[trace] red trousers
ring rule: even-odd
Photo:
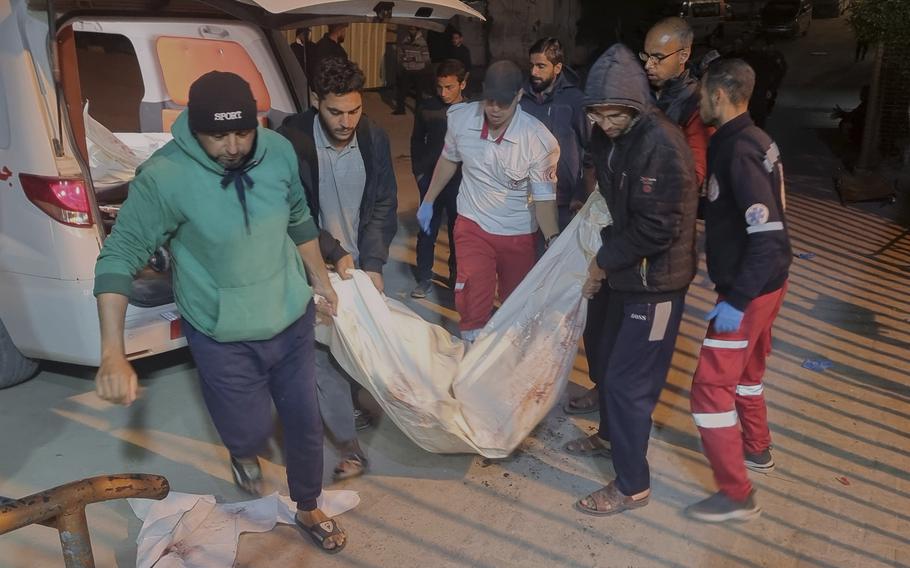
[[[498,285],[500,301],[504,301],[520,283],[536,262],[536,234],[510,236],[494,235],[486,232],[475,222],[459,214],[455,223],[454,234],[457,265],[457,274],[455,288],[455,304],[460,317],[459,328],[463,331],[481,329],[491,317]]]
[[[786,283],[780,289],[754,299],[747,307],[739,331],[720,334],[710,325],[701,350],[691,390],[691,409],[700,433],[705,454],[711,465],[719,490],[732,499],[739,501],[744,500],[753,489],[744,464],[744,452],[759,453],[770,447],[771,439],[767,421],[767,412],[763,391],[763,378],[766,367],[766,359],[771,351],[771,328],[783,302],[787,287]]]

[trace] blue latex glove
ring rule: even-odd
[[[740,328],[744,314],[745,313],[735,308],[727,302],[723,301],[716,305],[705,317],[706,321],[714,320],[714,328],[717,333],[724,333],[735,332]]]
[[[427,234],[430,234],[430,226],[433,216],[433,203],[424,201],[420,205],[417,211],[417,217],[418,223],[422,231]]]

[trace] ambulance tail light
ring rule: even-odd
[[[20,174],[19,178],[26,197],[42,211],[60,223],[75,227],[91,227],[93,223],[90,204],[84,180],[77,178],[46,177],[28,174]]]

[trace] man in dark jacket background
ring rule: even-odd
[[[316,45],[310,38],[310,28],[297,28],[295,35],[295,41],[289,45],[298,61],[307,78],[308,84],[312,82],[313,78],[314,61],[316,57]]]
[[[564,53],[560,42],[557,38],[547,37],[539,40],[529,49],[530,77],[524,89],[520,104],[522,109],[542,122],[558,141],[560,148],[560,157],[557,170],[557,202],[560,232],[568,225],[574,210],[579,208],[586,197],[582,181],[582,168],[585,148],[589,136],[590,126],[585,115],[583,104],[584,94],[578,86],[578,75],[564,63]]]
[[[612,455],[616,478],[605,487],[576,502],[577,509],[589,514],[607,515],[646,505],[650,496],[650,474],[646,455],[652,422],[651,416],[666,380],[683,311],[685,296],[696,269],[695,224],[698,195],[691,154],[681,130],[654,107],[646,75],[634,53],[620,43],[607,50],[590,70],[584,97],[589,118],[595,123],[590,147],[597,180],[614,220],[602,233],[603,245],[592,260],[583,292],[590,300],[588,315],[590,333],[584,337],[590,365],[600,378],[601,425],[598,434],[566,444],[567,452],[583,456]]]
[[[348,59],[348,54],[342,45],[345,41],[346,31],[349,25],[345,23],[329,24],[328,30],[319,41],[315,43],[311,60],[308,71],[310,72],[308,78],[311,82],[315,81],[315,76],[323,60],[331,58],[335,58]]]
[[[420,101],[415,111],[413,128],[410,142],[412,169],[422,201],[426,194],[437,162],[444,146],[447,129],[447,112],[452,105],[464,102],[463,92],[466,86],[467,72],[461,62],[455,59],[446,59],[439,64],[436,71],[436,96]],[[449,282],[453,288],[456,275],[456,260],[454,244],[454,227],[457,214],[457,196],[462,177],[460,169],[446,185],[434,203],[434,210],[429,233],[420,230],[417,235],[416,256],[416,275],[417,284],[411,293],[411,297],[424,298],[431,289],[435,254],[435,245],[444,212],[448,228],[449,248]]]
[[[694,159],[696,182],[700,188],[705,178],[707,146],[711,131],[704,123],[699,114],[699,83],[687,67],[691,52],[694,34],[688,23],[680,17],[670,17],[657,22],[649,31],[645,39],[644,50],[638,55],[642,61],[658,107],[671,121],[682,128]]]
[[[384,290],[382,270],[388,258],[389,248],[397,229],[397,190],[387,133],[372,121],[362,115],[364,76],[355,63],[340,58],[331,58],[322,61],[313,83],[319,107],[288,118],[277,131],[291,141],[299,160],[300,175],[309,207],[320,230],[319,242],[322,255],[342,278],[351,278],[347,271],[356,267],[365,271],[380,292]],[[355,431],[355,416],[350,386],[345,374],[324,349],[317,349],[316,356],[319,404],[324,423],[341,449],[342,461],[335,470],[336,480],[363,474],[367,465],[366,457],[359,445]]]

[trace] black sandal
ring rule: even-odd
[[[311,526],[305,526],[295,515],[295,522],[299,528],[303,530],[323,551],[329,554],[335,554],[344,549],[348,541],[346,533],[341,528],[339,524],[333,519],[317,523]],[[333,548],[325,548],[325,541],[329,538],[337,535],[345,535],[344,541],[339,545]]]

